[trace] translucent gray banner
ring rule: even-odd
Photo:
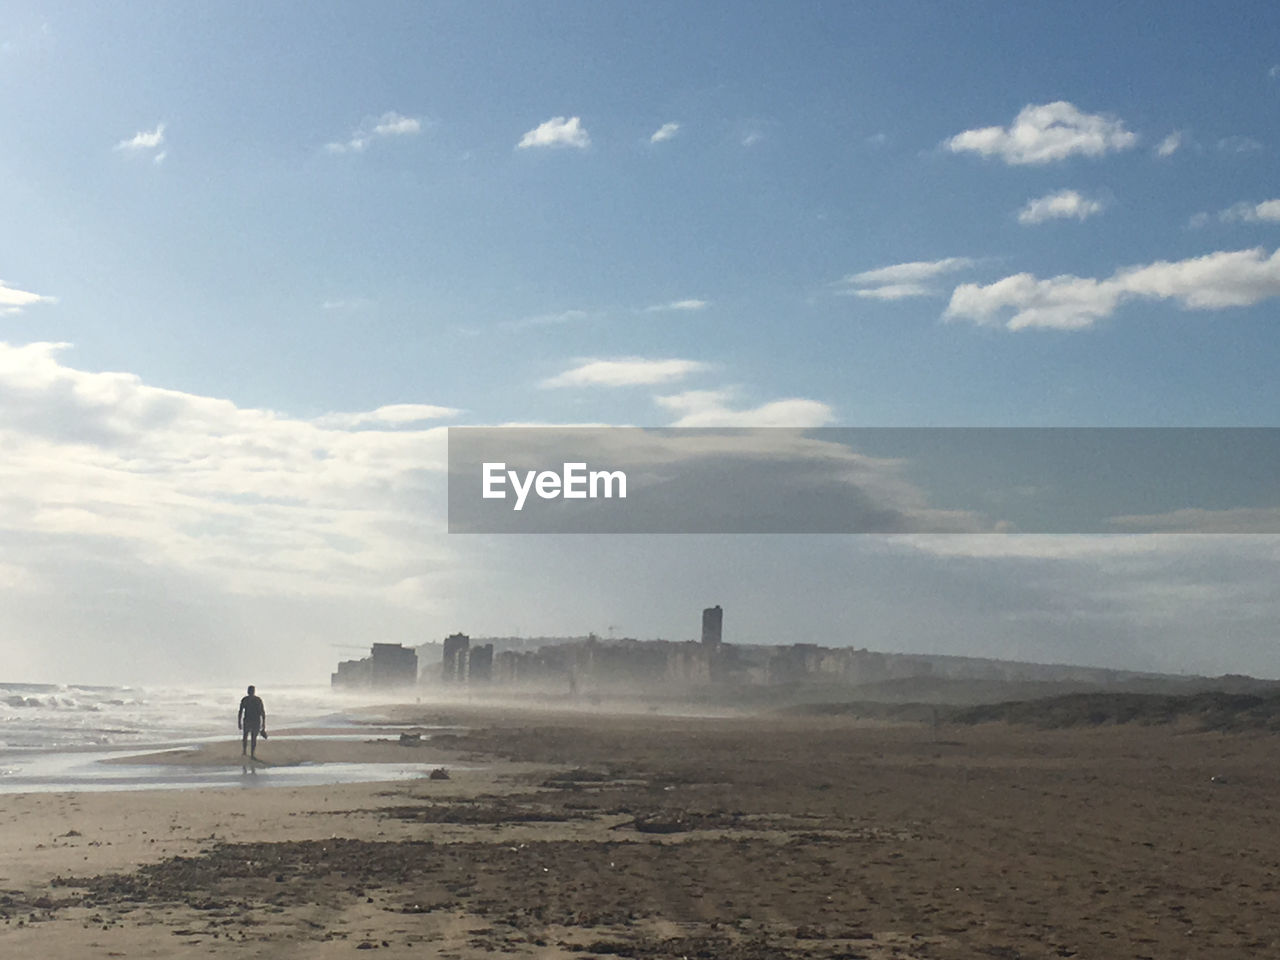
[[[931,533],[1280,533],[1280,428],[941,428],[705,429],[661,428],[449,428],[448,527],[451,533],[729,533],[878,534]]]

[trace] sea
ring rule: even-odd
[[[249,788],[410,779],[428,775],[428,763],[309,763],[287,766],[256,765],[213,768],[204,765],[121,763],[124,758],[166,750],[191,751],[210,741],[239,738],[235,723],[242,689],[186,687],[130,687],[70,684],[0,683],[0,793],[225,787]],[[370,739],[397,735],[397,728],[365,698],[336,694],[325,687],[285,687],[258,690],[266,703],[270,738]]]

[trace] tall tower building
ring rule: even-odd
[[[443,652],[442,679],[445,683],[453,682],[465,682],[468,678],[468,661],[470,641],[467,635],[458,633],[445,638]]]
[[[721,606],[716,606],[704,609],[702,613],[702,626],[701,641],[704,646],[719,646],[722,639],[722,624],[723,612]]]

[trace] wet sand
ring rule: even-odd
[[[375,949],[390,957],[528,957],[927,958],[1109,957],[1214,960],[1280,956],[1280,736],[1203,734],[1172,727],[1120,727],[1053,732],[1000,725],[930,728],[813,718],[706,720],[449,710],[468,727],[419,749],[389,744],[271,740],[259,753],[275,763],[331,758],[366,763],[377,752],[420,749],[454,768],[450,779],[296,788],[0,796],[0,955],[328,957]],[[432,725],[442,719],[418,706],[402,709],[396,719]],[[205,760],[224,763],[237,742],[214,747]]]
[[[295,734],[275,736],[266,741],[259,741],[257,750],[258,770],[304,764],[337,763],[429,763],[438,755],[428,740],[409,746],[401,744],[395,734],[356,735],[350,738],[299,737]],[[220,767],[235,768],[250,762],[243,754],[241,740],[232,740],[201,744],[183,749],[137,754],[108,762],[120,765],[151,764],[169,767]]]

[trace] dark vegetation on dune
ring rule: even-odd
[[[1134,723],[1146,725],[1184,723],[1204,730],[1280,732],[1280,686],[1278,682],[1240,676],[1212,678],[1143,679],[1101,688],[1091,685],[1081,689],[1053,689],[1057,684],[995,683],[986,681],[936,680],[893,682],[891,692],[853,688],[852,696],[820,702],[794,702],[778,708],[778,713],[807,716],[841,716],[874,721],[973,724],[988,722],[1004,722],[1050,729]]]
[[[847,702],[803,703],[790,705],[777,709],[780,714],[796,716],[812,716],[847,717],[857,719],[895,723],[930,722],[936,717],[940,720],[946,719],[958,708],[954,706],[916,702],[890,703],[871,701],[853,701]]]
[[[1260,695],[1213,691],[1187,695],[1170,695],[1123,693],[1082,693],[1029,701],[1013,701],[965,708],[951,713],[948,719],[955,723],[971,724],[996,721],[1033,725],[1043,728],[1060,728],[1110,724],[1165,724],[1189,722],[1205,730],[1235,731],[1256,730],[1280,732],[1280,692]]]
[[[813,716],[839,716],[876,721],[928,723],[934,721],[965,725],[996,722],[1034,726],[1045,730],[1126,724],[1153,725],[1184,723],[1201,730],[1229,732],[1259,731],[1280,733],[1280,693],[1240,694],[1212,691],[1187,695],[1094,692],[960,707],[917,703],[889,704],[870,702],[811,704],[790,707],[780,712]]]

